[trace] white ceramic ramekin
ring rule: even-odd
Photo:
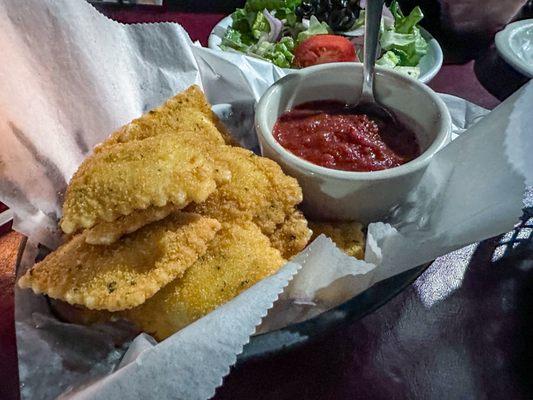
[[[255,125],[263,155],[277,161],[286,173],[298,179],[304,194],[303,211],[311,218],[330,220],[353,220],[365,223],[386,219],[392,209],[402,203],[417,184],[434,154],[451,140],[451,119],[447,107],[437,94],[424,84],[396,72],[380,68],[376,68],[375,87],[376,97],[381,103],[407,117],[407,123],[416,133],[422,152],[419,157],[401,166],[381,171],[365,172],[340,171],[319,166],[300,158],[282,147],[272,135],[272,129],[278,117],[290,107],[309,101],[334,99],[351,104],[356,103],[360,93],[362,78],[362,65],[358,63],[333,63],[306,68],[285,77],[273,84],[262,96],[256,109]]]

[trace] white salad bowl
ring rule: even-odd
[[[362,78],[362,65],[358,63],[333,63],[310,67],[286,76],[275,83],[263,94],[256,108],[255,123],[262,154],[278,162],[286,173],[296,178],[302,187],[304,196],[303,209],[309,217],[326,220],[351,220],[366,223],[386,219],[392,210],[403,202],[416,186],[435,153],[449,143],[451,136],[451,117],[445,104],[435,92],[425,85],[402,74],[382,68],[376,68],[375,87],[376,97],[381,103],[405,117],[404,123],[415,132],[421,149],[421,155],[409,162],[398,167],[379,171],[365,172],[342,171],[319,166],[300,158],[281,146],[271,133],[278,117],[293,105],[319,100],[336,100],[355,105],[360,94]]]
[[[443,52],[437,40],[427,31],[424,28],[420,27],[421,34],[428,44],[428,50],[426,55],[422,57],[419,64],[420,74],[418,80],[424,83],[427,83],[432,80],[442,67],[443,61]],[[232,23],[231,16],[227,16],[220,21],[213,29],[210,34],[208,40],[208,48],[221,51],[220,45],[227,29]],[[287,68],[282,69],[287,73],[292,73],[298,71],[297,69]]]

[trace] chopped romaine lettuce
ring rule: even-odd
[[[296,14],[293,9],[287,8],[282,8],[274,10],[274,13],[275,17],[283,21],[284,25],[289,27],[293,27],[298,23]]]
[[[393,51],[400,59],[399,64],[406,66],[417,66],[420,60],[427,52],[427,42],[422,37],[418,28],[414,27],[412,29],[412,33],[405,33],[407,34],[398,33],[391,29],[384,29],[381,35],[380,44],[384,51]]]
[[[232,25],[227,30],[220,47],[224,50],[232,49],[273,62],[278,66],[286,68],[291,67],[293,60],[294,47],[313,35],[333,33],[327,23],[319,21],[315,16],[311,16],[309,20],[302,21],[296,14],[296,8],[302,0],[247,0],[244,7],[236,10],[232,15]],[[380,43],[382,54],[376,64],[403,72],[413,76],[418,76],[419,72],[418,65],[421,59],[427,52],[428,45],[421,34],[418,24],[423,17],[420,7],[415,7],[406,17],[401,11],[396,0],[392,0],[386,23],[382,23],[381,30]],[[283,24],[280,35],[269,35],[271,27],[267,18],[264,13],[265,9]],[[364,29],[365,11],[363,8],[360,13],[351,30]],[[391,22],[391,13],[394,18],[394,23]],[[273,36],[281,37],[276,41]],[[355,49],[360,53],[362,49]]]
[[[383,56],[376,61],[376,65],[377,65],[389,68],[393,68],[397,66],[400,61],[400,59],[395,53],[391,51],[387,51]]]
[[[263,13],[259,11],[256,15],[255,19],[251,26],[251,32],[253,37],[258,40],[264,37],[270,30],[270,26],[267,19]]]
[[[257,13],[248,12],[243,9],[237,9],[231,14],[232,22],[232,28],[237,31],[238,31],[242,34],[243,33],[251,34],[251,30],[250,28],[253,23],[255,19],[255,14]]]
[[[391,12],[394,17],[395,23],[395,30],[399,33],[410,33],[412,28],[416,26],[423,18],[423,14],[419,6],[415,7],[408,16],[404,16],[396,0],[394,0],[390,7]]]
[[[283,37],[278,43],[271,43],[267,41],[263,41],[249,47],[247,54],[268,60],[272,62],[276,65],[283,68],[290,68],[294,57],[293,53],[295,44],[293,39],[290,37]]]
[[[353,25],[348,31],[352,31],[363,27],[365,23],[365,10],[363,9],[361,10],[360,10],[358,18],[355,21]]]
[[[228,28],[223,38],[220,46],[222,50],[227,50],[230,48],[243,52],[246,52],[251,44],[252,40],[251,38],[232,28]]]
[[[309,27],[305,30],[298,33],[297,38],[297,42],[298,44],[302,42],[312,36],[320,34],[327,34],[332,32],[328,25],[324,22],[319,22],[315,16],[311,16],[309,23]]]
[[[288,8],[294,10],[301,2],[301,0],[248,0],[245,5],[245,9],[250,11],[261,12],[265,9],[269,10],[269,11],[282,9],[283,8]]]
[[[397,54],[391,51],[387,51],[381,58],[376,61],[376,65],[382,66],[399,72],[412,77],[416,79],[420,74],[420,70],[418,66],[412,66],[414,67],[407,66],[403,66],[399,65],[400,63],[400,59]]]
[[[420,60],[427,52],[427,43],[421,35],[420,29],[415,25],[424,17],[419,7],[415,7],[408,16],[404,16],[395,0],[391,5],[390,9],[395,19],[394,25],[388,26],[382,25],[381,29],[380,44],[383,51],[394,53],[398,59],[397,66],[414,67],[418,65]]]

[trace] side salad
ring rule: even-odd
[[[237,51],[269,61],[282,68],[300,68],[325,62],[352,61],[362,60],[362,54],[366,0],[247,0],[244,7],[237,9],[231,14],[232,24],[226,31],[219,48],[228,51]],[[417,77],[420,73],[419,66],[420,59],[427,53],[428,44],[421,34],[418,24],[424,16],[419,6],[415,7],[408,15],[404,15],[396,0],[393,0],[389,7],[384,6],[381,25],[380,42],[381,52],[377,64]]]

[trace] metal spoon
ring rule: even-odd
[[[361,113],[368,114],[384,121],[396,121],[394,114],[377,102],[373,92],[374,88],[373,84],[374,80],[375,63],[377,56],[379,42],[378,41],[384,0],[368,0],[366,4],[365,15],[364,59],[363,62],[363,82],[361,94],[359,101],[355,107],[356,113]]]

